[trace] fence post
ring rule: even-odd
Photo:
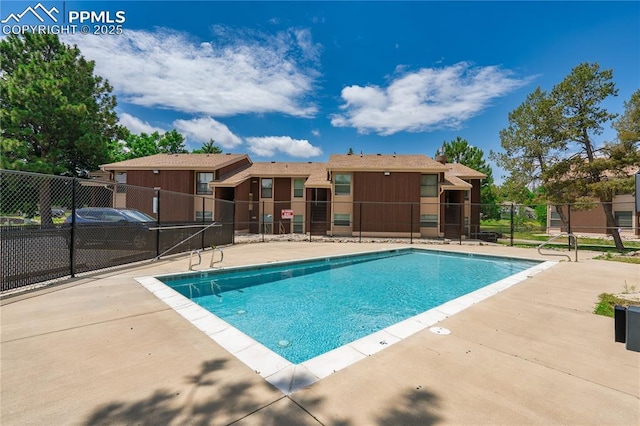
[[[360,205],[359,214],[359,241],[361,244],[362,240],[362,202],[360,202],[359,205]]]
[[[160,254],[160,214],[161,210],[160,205],[160,189],[156,189],[156,206],[157,212],[156,237],[157,235],[156,242],[156,256],[157,258]]]
[[[571,235],[571,205],[567,203],[567,233]],[[569,235],[567,237],[569,253],[571,250],[571,238]]]
[[[413,203],[411,203],[410,206],[410,244],[414,243],[413,242],[413,228],[412,230],[413,222]]]
[[[515,228],[514,219],[515,207],[514,203],[511,203],[510,212],[510,246],[513,247],[514,243],[514,232]]]
[[[236,208],[236,200],[232,201],[232,220],[231,239],[231,244],[235,244],[235,228]]]
[[[203,195],[202,200],[202,220],[203,228],[204,230],[205,221],[206,201],[206,199]],[[206,231],[205,231],[201,233],[201,249],[204,250],[205,244],[205,235]],[[212,212],[212,220],[214,219],[213,214]]]
[[[462,238],[464,231],[464,205],[462,202],[460,205],[460,212],[459,219],[460,217],[459,238],[459,244],[462,245]]]
[[[265,202],[263,199],[262,203],[262,207],[261,212],[259,210],[259,224],[262,235],[262,242],[266,241],[265,240],[265,229],[264,222]]]
[[[71,205],[71,219],[70,242],[69,246],[70,248],[70,274],[72,278],[75,277],[76,251],[76,240],[75,236],[76,232],[76,196],[77,198],[76,188],[77,178],[73,177],[72,182]]]

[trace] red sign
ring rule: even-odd
[[[294,214],[293,210],[289,209],[282,209],[281,212],[281,218],[284,219],[293,219],[294,215]]]

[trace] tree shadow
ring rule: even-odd
[[[437,395],[420,386],[417,387],[406,392],[400,397],[400,401],[392,401],[390,405],[392,405],[383,416],[378,417],[376,424],[383,425],[418,425],[422,426],[435,424],[444,419],[440,416],[434,413],[434,409],[439,409],[439,399]]]
[[[298,418],[309,424],[318,423],[306,408],[320,405],[323,399],[317,398],[307,401],[300,411],[290,404],[296,404],[285,396],[274,393],[274,397],[257,399],[256,395],[261,393],[263,389],[276,390],[269,383],[261,379],[256,381],[234,379],[227,371],[224,375],[219,374],[225,369],[228,359],[214,359],[202,363],[198,372],[184,378],[187,390],[185,395],[185,386],[180,386],[180,390],[157,389],[148,397],[134,401],[112,401],[95,408],[82,424],[94,426],[121,424],[149,425],[170,424],[187,424],[191,426],[218,424],[228,424],[247,421],[253,425],[260,419],[269,424],[290,424],[292,419]],[[289,404],[275,404],[286,397]],[[340,421],[339,425],[348,425],[348,422]]]
[[[148,397],[134,401],[112,401],[97,407],[82,424],[94,426],[121,424],[152,425],[165,424],[186,424],[196,426],[203,425],[240,423],[288,424],[298,419],[305,424],[316,424],[317,420],[313,413],[321,407],[324,399],[320,397],[306,399],[301,403],[286,397],[282,396],[259,401],[255,399],[256,392],[260,392],[260,386],[274,390],[270,384],[263,380],[254,381],[230,379],[228,374],[220,375],[221,371],[225,369],[228,359],[214,359],[202,363],[198,372],[183,378],[188,390],[184,393],[185,386],[181,386],[180,391],[165,389],[157,389]],[[378,417],[375,423],[381,425],[431,425],[443,419],[432,411],[439,407],[438,397],[433,393],[419,386],[390,402],[384,414]],[[328,424],[335,426],[349,426],[353,424],[349,419],[334,418]],[[288,399],[287,404],[277,402],[284,398]],[[291,405],[297,405],[299,409]]]
[[[165,389],[157,389],[148,397],[141,400],[130,402],[116,401],[105,404],[96,408],[83,424],[89,425],[135,424],[139,425],[178,424],[201,425],[216,423],[229,423],[240,417],[257,410],[262,406],[252,398],[253,393],[246,391],[251,387],[256,387],[256,382],[238,381],[223,383],[221,378],[216,376],[225,366],[228,361],[224,359],[216,359],[203,362],[198,373],[185,377],[185,382],[188,386],[187,394]],[[219,389],[213,389],[214,385],[219,385]],[[264,386],[271,387],[268,383],[264,382]],[[224,382],[230,381],[226,376]]]

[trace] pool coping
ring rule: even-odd
[[[153,294],[221,346],[286,395],[293,393],[384,349],[455,314],[500,292],[558,263],[557,261],[542,261],[530,258],[493,255],[485,256],[480,254],[467,252],[455,252],[474,256],[535,261],[539,264],[459,297],[426,311],[301,363],[293,364],[257,341],[192,301],[156,278],[162,276],[184,275],[185,273],[177,273],[133,278]],[[344,255],[309,258],[303,260],[274,262],[263,264],[192,271],[198,273],[289,264],[324,259],[346,257]],[[408,247],[389,250],[374,250],[357,254],[362,255],[401,250],[424,251],[432,252],[441,250]],[[441,253],[451,254],[448,250]]]

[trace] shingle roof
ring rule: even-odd
[[[331,182],[327,181],[327,176],[325,163],[303,162],[257,162],[241,171],[225,176],[221,176],[221,179],[213,182],[213,186],[231,187],[236,186],[248,178],[253,176],[262,177],[294,177],[308,178],[305,184],[306,187],[329,187]]]
[[[360,170],[383,171],[418,171],[423,172],[427,171],[440,172],[448,170],[444,165],[424,155],[361,155],[357,154],[351,155],[345,155],[335,154],[330,156],[329,162],[327,164],[327,169],[341,171]]]
[[[248,154],[158,154],[154,155],[114,163],[106,164],[99,166],[103,170],[144,170],[157,169],[164,170],[168,169],[177,170],[215,170],[248,157]]]
[[[473,188],[470,183],[466,182],[459,178],[451,175],[445,172],[445,178],[441,185],[443,189],[452,189],[465,190]]]
[[[416,172],[445,172],[446,188],[466,189],[471,186],[461,179],[483,179],[486,175],[461,164],[453,163],[442,164],[424,155],[345,155],[337,154],[331,155],[328,163],[306,162],[264,162],[252,163],[247,154],[158,154],[150,156],[102,165],[101,170],[149,170],[153,169],[194,170],[216,170],[245,158],[249,160],[248,166],[212,182],[212,186],[234,187],[252,176],[267,177],[306,177],[305,187],[330,187],[331,183],[327,179],[327,170],[338,171],[393,171]]]
[[[462,164],[456,163],[446,163],[446,167],[449,169],[448,174],[462,178],[473,179],[482,179],[488,177],[485,174],[468,167]]]

